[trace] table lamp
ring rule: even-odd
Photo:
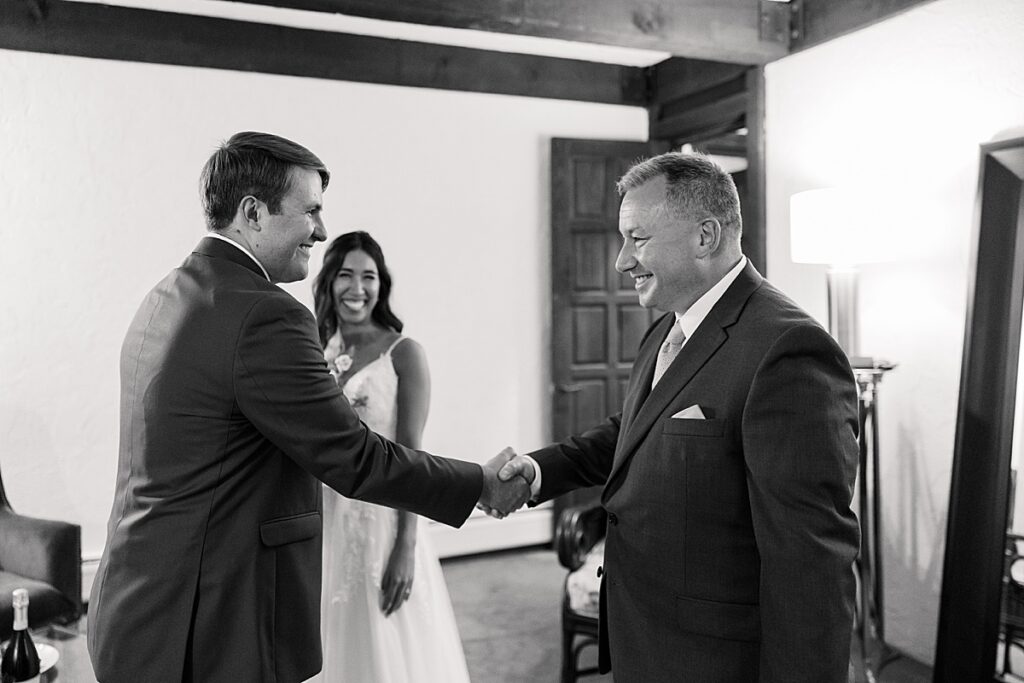
[[[828,308],[829,331],[852,360],[859,355],[857,265],[877,260],[871,253],[878,248],[867,235],[873,232],[866,221],[859,218],[866,213],[851,192],[837,188],[825,188],[805,191],[792,195],[790,204],[791,258],[796,263],[827,264]]]

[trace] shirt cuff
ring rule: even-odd
[[[531,496],[530,500],[535,503],[540,491],[542,475],[540,467],[532,457],[528,455],[522,455],[522,457],[532,465],[534,473],[534,478],[530,485]]]

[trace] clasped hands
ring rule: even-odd
[[[530,485],[535,477],[534,469],[529,460],[517,455],[513,449],[507,447],[483,466],[483,490],[477,507],[491,516],[500,519],[520,508],[531,497]]]

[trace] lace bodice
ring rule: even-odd
[[[398,379],[391,356],[393,349],[404,339],[400,336],[384,353],[351,376],[342,387],[343,392],[362,421],[371,429],[380,435],[390,440],[395,440],[397,425],[397,399]]]

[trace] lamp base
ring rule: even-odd
[[[850,358],[859,356],[859,339],[857,324],[857,308],[858,304],[857,281],[858,273],[855,268],[830,268],[827,272],[829,323],[829,331]]]

